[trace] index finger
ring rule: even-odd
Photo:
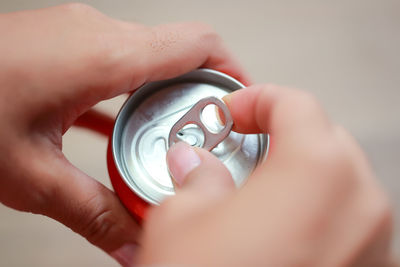
[[[304,91],[271,85],[256,85],[244,89],[238,90],[228,95],[223,98],[231,113],[234,123],[233,130],[242,133],[253,133],[286,134],[303,132],[312,133],[318,130],[327,128],[330,124],[329,120],[316,98],[309,93]]]
[[[224,44],[222,40],[212,27],[206,24],[195,22],[190,23],[180,23],[160,25],[153,28],[149,34],[147,54],[149,58],[150,67],[153,71],[149,78],[153,80],[169,78],[199,67],[210,68],[223,72],[239,80],[245,84],[249,83],[250,79]]]
[[[225,73],[239,80],[245,84],[249,84],[250,80],[237,61],[226,48],[221,39],[210,26],[200,23],[178,23],[174,24],[168,24],[151,27],[144,27],[133,24],[128,24],[128,36],[125,34],[117,38],[122,45],[117,42],[111,46],[113,50],[123,50],[123,59],[119,55],[113,60],[114,64],[112,72],[113,78],[104,76],[104,82],[110,85],[97,87],[99,89],[103,99],[109,98],[135,89],[143,84],[148,82],[167,79],[175,77],[201,67],[214,69]],[[127,80],[130,84],[121,87],[120,84],[126,84]],[[112,56],[116,52],[111,51]]]

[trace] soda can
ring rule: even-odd
[[[193,146],[203,147],[207,142],[212,153],[223,162],[230,172],[237,188],[242,186],[253,171],[267,156],[269,145],[269,136],[265,134],[242,134],[227,130],[227,120],[223,126],[219,119],[214,105],[222,108],[219,100],[225,95],[245,87],[240,82],[225,74],[214,70],[206,69],[198,69],[173,79],[148,83],[137,90],[129,97],[121,109],[116,119],[112,135],[110,139],[107,154],[108,170],[113,187],[119,198],[136,219],[141,222],[149,205],[158,205],[166,197],[174,195],[174,185],[171,179],[166,162],[166,153],[173,138],[182,140]],[[193,109],[199,103],[204,105],[197,109],[199,113],[198,119],[181,125],[178,131],[176,127]],[[225,133],[224,140],[218,140],[212,144],[207,140],[207,136],[217,136]],[[175,131],[172,135],[172,140],[170,135],[174,127]]]

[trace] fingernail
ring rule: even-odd
[[[122,246],[116,250],[110,253],[110,256],[117,260],[121,265],[122,266],[126,267],[127,266],[134,266],[135,264],[135,257],[138,249],[138,245],[133,243],[127,243]]]
[[[216,117],[220,125],[223,126],[225,125],[225,118],[224,114],[221,109],[217,106],[215,106],[215,111]]]
[[[171,175],[175,181],[178,185],[182,185],[186,176],[201,163],[201,159],[191,146],[184,142],[178,142],[173,145],[167,152],[167,164]]]
[[[226,95],[221,99],[225,102],[226,106],[227,105],[231,102],[232,94],[228,94]]]
[[[216,110],[217,108],[216,115],[217,113],[217,118],[221,125],[225,125],[225,119],[224,114],[217,106]],[[226,95],[221,99],[224,101],[224,102],[227,107],[230,104],[232,96],[232,94],[228,94]]]

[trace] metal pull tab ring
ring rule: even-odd
[[[198,126],[203,132],[204,136],[204,140],[202,148],[206,149],[210,151],[214,148],[228,136],[233,126],[233,122],[232,117],[227,107],[222,101],[215,97],[207,97],[199,101],[181,118],[173,125],[169,134],[168,142],[169,148],[174,143],[181,141],[177,136],[177,133],[186,125],[190,124],[194,124]],[[201,120],[201,114],[204,108],[210,104],[214,104],[221,109],[224,115],[225,120],[225,124],[223,129],[217,133],[210,132]]]

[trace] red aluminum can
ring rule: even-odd
[[[158,205],[166,197],[174,195],[174,186],[168,171],[165,157],[169,146],[168,137],[174,124],[182,118],[188,110],[201,100],[211,96],[220,99],[225,95],[244,87],[241,83],[229,76],[217,71],[206,69],[199,69],[173,79],[149,83],[136,90],[127,100],[121,109],[116,119],[113,131],[110,137],[107,153],[107,162],[109,175],[115,191],[122,202],[137,220],[141,222],[145,217],[147,208],[151,205]],[[260,162],[264,160],[268,152],[269,142],[269,136],[265,134],[257,134],[245,135],[231,131],[228,136],[211,151],[216,156],[223,162],[231,173],[237,187],[241,186]],[[179,138],[194,146],[201,146],[205,139],[204,131],[195,125],[189,123],[179,131]],[[201,119],[202,123],[212,132],[217,132],[221,130],[221,126],[214,109],[206,107],[202,110]]]

